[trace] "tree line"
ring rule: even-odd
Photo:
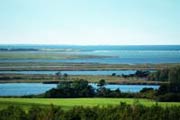
[[[58,84],[57,88],[53,88],[49,90],[42,94],[38,95],[22,96],[25,97],[35,97],[52,98],[76,98],[93,97],[97,97],[114,98],[148,98],[153,99],[155,95],[155,90],[153,89],[149,89],[144,91],[144,89],[138,93],[127,93],[121,92],[121,90],[120,89],[112,90],[105,87],[106,81],[103,79],[100,80],[97,85],[98,87],[99,88],[94,88],[89,84],[87,80],[81,79],[80,80],[72,81],[64,81],[59,84]]]
[[[41,97],[54,98],[72,98],[89,97],[120,97],[124,96],[124,98],[126,94],[121,93],[121,91],[119,89],[115,90],[111,90],[104,87],[105,83],[106,84],[105,80],[100,80],[98,84],[98,88],[96,89],[94,88],[90,85],[89,84],[87,80],[80,79],[72,82],[66,81],[60,83],[57,87],[58,88],[53,88],[45,93],[40,95]]]
[[[167,81],[167,83],[166,84],[162,84],[156,93],[157,99],[159,101],[180,101],[180,66],[178,66],[176,67],[170,68],[157,71],[157,72],[152,73],[148,76],[149,80],[160,81]]]
[[[169,82],[174,83],[174,82],[180,84],[180,66],[175,67],[169,68],[168,68],[156,71],[157,72],[153,72],[148,75],[148,80],[161,81],[165,81]]]

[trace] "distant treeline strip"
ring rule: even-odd
[[[158,81],[162,81],[177,82],[175,83],[180,84],[180,66],[175,66],[177,67],[168,68],[160,70],[157,71],[150,74],[149,73],[148,79],[151,80]]]
[[[0,48],[0,51],[41,51],[39,49],[29,48]]]

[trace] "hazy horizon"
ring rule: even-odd
[[[47,45],[58,46],[180,46],[180,44],[135,44],[137,45],[129,44],[130,45],[126,44],[127,45],[123,44],[125,45],[119,44],[109,44],[111,45],[105,44],[89,44],[85,45],[79,44],[47,44],[49,43],[45,44],[35,44],[37,43],[33,44],[22,44],[24,43],[20,44],[22,43],[14,44],[15,43],[9,44],[4,43],[2,44],[0,42],[0,45],[20,45],[20,46],[23,45],[28,45],[26,46],[30,45],[31,47],[31,45],[36,46],[40,46],[38,45],[42,46],[40,45],[44,46],[42,45],[47,46],[45,45],[49,46]]]

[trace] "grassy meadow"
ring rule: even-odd
[[[156,102],[152,100],[144,99],[125,98],[62,98],[58,99],[52,98],[0,98],[0,109],[3,109],[10,105],[15,105],[20,106],[24,109],[28,110],[30,107],[34,106],[38,106],[45,107],[49,105],[61,106],[62,108],[66,110],[71,108],[75,106],[82,106],[87,107],[100,106],[117,105],[121,104],[120,103],[120,102],[124,102],[128,104],[141,104],[147,106],[151,106],[156,104]],[[163,107],[170,106],[180,106],[180,103],[178,102],[158,102],[158,106],[159,105]]]

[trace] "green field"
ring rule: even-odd
[[[83,106],[87,107],[100,106],[117,105],[121,104],[120,103],[120,102],[124,102],[128,104],[140,103],[141,104],[147,106],[151,106],[156,104],[156,102],[151,100],[144,99],[140,99],[122,98],[63,98],[59,99],[49,98],[0,98],[0,109],[6,108],[7,106],[11,105],[15,105],[23,107],[25,109],[27,109],[34,105],[37,106],[42,106],[53,105],[60,106],[64,109],[69,109],[75,106]],[[160,102],[157,104],[164,107],[168,106],[172,106],[177,105],[175,106],[180,106],[180,102]]]

